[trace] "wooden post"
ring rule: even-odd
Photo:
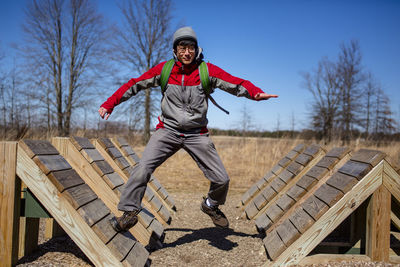
[[[16,178],[16,166],[17,146],[17,142],[0,142],[0,245],[0,266],[14,266],[18,259],[18,246],[19,224],[20,198],[20,180]]]
[[[391,194],[389,190],[382,184],[373,194],[369,202],[367,210],[367,216],[366,245],[366,255],[370,257],[372,261],[382,261],[389,262],[390,237],[390,229],[391,201]]]

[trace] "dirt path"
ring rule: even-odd
[[[241,193],[231,191],[228,196],[227,203],[221,208],[230,220],[230,229],[223,229],[215,228],[210,218],[199,210],[203,192],[170,192],[175,200],[178,211],[173,217],[171,225],[167,226],[165,232],[164,248],[151,252],[150,258],[153,266],[261,266],[266,260],[265,250],[254,226],[254,222],[239,218],[241,209],[235,208],[240,199]],[[28,257],[22,258],[17,266],[91,266],[90,262],[75,244],[67,237],[62,237],[42,243],[39,250]],[[313,266],[396,266],[390,264],[376,263],[348,262]]]

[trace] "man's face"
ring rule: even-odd
[[[178,45],[176,51],[177,57],[179,61],[185,65],[191,64],[193,61],[195,57],[195,46],[193,45]]]

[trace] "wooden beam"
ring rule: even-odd
[[[366,251],[366,255],[370,257],[374,261],[383,261],[387,262],[389,259],[390,237],[390,227],[391,195],[389,190],[382,184],[373,194],[369,202],[367,210],[367,216]]]
[[[399,203],[400,201],[400,176],[386,160],[384,160],[384,166],[383,170],[384,172],[383,183],[385,186],[390,192],[397,200]]]
[[[66,199],[60,195],[58,190],[23,149],[18,149],[17,158],[17,166],[16,173],[30,189],[42,204],[44,204],[49,213],[53,216],[71,238],[96,266],[123,266],[118,260],[110,251],[78,213]]]
[[[20,210],[20,180],[16,176],[17,142],[0,142],[0,245],[0,266],[14,266],[18,259],[19,214]]]
[[[304,233],[281,254],[275,261],[266,263],[266,266],[284,266],[298,263],[305,257],[328,235],[364,201],[382,185],[382,181],[383,163],[380,163],[375,167],[348,192],[333,206],[325,213]]]
[[[370,262],[371,260],[368,256],[364,255],[339,254],[315,254],[317,255],[308,256],[306,257],[297,264],[300,266],[309,265],[313,265],[328,264],[334,262],[340,262],[344,261],[351,262],[357,261]]]

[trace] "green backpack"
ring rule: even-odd
[[[226,113],[229,114],[229,111],[228,111],[223,108],[218,104],[216,102],[212,97],[210,94],[211,94],[211,89],[209,77],[207,64],[203,61],[199,64],[198,70],[199,69],[200,78],[203,89],[208,99],[210,99],[213,104]],[[162,93],[164,94],[170,75],[173,67],[175,63],[175,59],[171,59],[167,61],[163,67],[161,74],[160,83]]]

